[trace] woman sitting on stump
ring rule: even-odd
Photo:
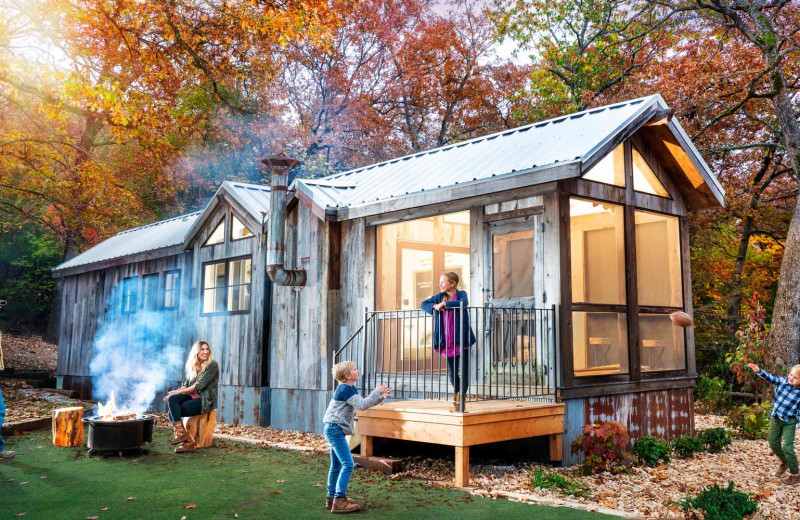
[[[217,409],[219,374],[219,365],[213,358],[208,343],[204,341],[197,341],[193,345],[189,353],[185,368],[186,377],[180,389],[170,391],[164,399],[168,404],[168,414],[176,434],[170,444],[181,444],[174,452],[181,453],[195,451],[196,447],[195,441],[185,429],[181,418],[195,416]]]

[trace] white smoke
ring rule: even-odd
[[[118,284],[113,292],[102,323],[96,332],[92,347],[92,358],[89,368],[93,383],[94,398],[106,402],[113,391],[116,401],[116,413],[144,413],[151,408],[156,395],[183,378],[182,368],[189,345],[178,345],[180,327],[176,320],[170,319],[172,311],[166,312],[137,308],[135,313],[123,314],[120,308],[122,284]],[[190,303],[181,301],[182,306]]]

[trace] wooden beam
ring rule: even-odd
[[[366,226],[374,226],[411,220],[460,211],[464,211],[477,206],[482,207],[486,205],[524,197],[530,197],[548,194],[554,192],[557,186],[556,182],[550,182],[517,189],[502,191],[490,191],[469,199],[449,201],[444,211],[440,202],[425,206],[414,207],[366,217]]]
[[[561,433],[556,433],[549,436],[549,443],[550,453],[549,457],[551,461],[561,461],[563,458],[563,448],[562,444],[563,434]]]
[[[458,487],[465,487],[469,485],[469,474],[470,470],[469,465],[469,446],[455,446],[455,485]]]
[[[364,435],[362,432],[361,437],[361,456],[365,457],[369,457],[373,456],[373,436],[369,435]]]
[[[334,210],[333,219],[342,220],[379,215],[385,213],[426,206],[447,204],[450,209],[458,199],[471,199],[500,191],[517,190],[526,187],[548,183],[558,180],[579,177],[581,170],[580,159],[568,162],[532,168],[502,175],[426,191],[379,201],[353,204],[348,207]],[[465,209],[475,202],[467,202]]]

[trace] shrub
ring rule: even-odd
[[[730,389],[728,383],[720,377],[709,377],[704,374],[700,374],[694,389],[694,394],[696,402],[703,411],[712,412],[719,412],[728,408],[730,397]]]
[[[585,457],[580,469],[586,476],[601,471],[608,471],[614,473],[626,472],[631,465],[631,459],[627,451],[630,441],[626,426],[619,423],[611,421],[596,423],[583,426],[583,434],[572,443],[571,448],[572,453],[583,452]]]
[[[576,481],[562,476],[556,473],[546,473],[540,468],[536,468],[530,475],[532,488],[553,489],[566,495],[589,498],[591,494],[589,490]]]
[[[705,447],[704,442],[700,439],[694,436],[686,435],[681,435],[672,441],[672,448],[676,454],[683,458],[692,458],[696,452],[697,453],[704,451]]]
[[[726,360],[729,364],[731,372],[735,374],[737,382],[742,385],[743,390],[761,395],[765,397],[769,396],[772,384],[755,375],[747,366],[748,362],[756,364],[772,373],[781,373],[781,367],[775,364],[768,343],[769,327],[766,323],[766,310],[760,305],[758,294],[754,292],[748,303],[752,310],[748,317],[748,326],[735,334],[738,344],[732,352],[726,355]]]
[[[731,410],[726,420],[726,424],[734,429],[743,437],[750,439],[763,439],[767,437],[769,425],[771,406],[770,402],[764,402],[760,404],[745,405]]]
[[[700,430],[697,432],[697,436],[704,444],[708,452],[713,453],[718,453],[723,452],[724,448],[732,444],[732,439],[725,428],[709,428],[711,429]]]
[[[741,520],[747,515],[756,512],[758,508],[757,503],[748,494],[734,490],[734,483],[730,481],[728,487],[724,488],[714,485],[706,488],[695,498],[688,497],[679,504],[685,509],[698,509],[703,511],[705,520]]]
[[[658,465],[659,461],[670,462],[671,448],[669,444],[666,440],[657,437],[649,436],[645,436],[636,441],[632,447],[632,451],[639,461],[649,466],[654,467]]]

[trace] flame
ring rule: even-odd
[[[98,403],[98,416],[100,416],[100,420],[107,421],[114,420],[115,404],[115,396],[112,390],[108,401],[105,406],[101,403]]]

